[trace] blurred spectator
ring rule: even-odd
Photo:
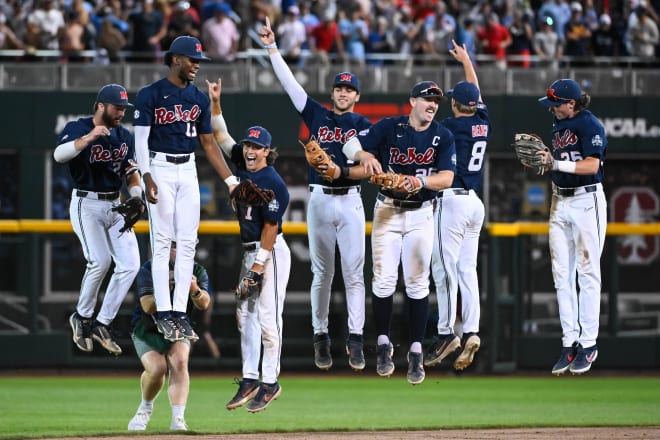
[[[310,50],[308,40],[311,31],[321,23],[317,15],[313,13],[311,7],[311,3],[308,1],[303,1],[300,6],[300,14],[299,19],[303,24],[305,28],[306,38],[303,44],[302,48]]]
[[[85,61],[89,61],[79,53],[86,49],[85,44],[85,27],[80,23],[78,12],[74,10],[69,10],[66,14],[65,26],[61,28],[58,37],[60,50],[62,51],[62,61],[80,62]]]
[[[459,24],[456,32],[455,41],[460,45],[465,47],[473,64],[476,65],[477,39],[476,30],[473,21],[469,18],[465,18],[462,25]]]
[[[58,8],[56,3],[52,0],[39,0],[38,6],[28,16],[28,24],[37,26],[30,30],[34,39],[34,33],[38,33],[39,37],[39,41],[31,41],[31,44],[37,43],[36,49],[43,49],[58,50],[59,46],[58,37],[60,29],[64,27],[64,18],[62,13]]]
[[[293,64],[301,66],[302,61],[301,56],[302,45],[305,43],[307,38],[304,24],[298,18],[300,9],[295,5],[289,7],[284,17],[283,22],[279,25],[275,31],[279,49],[285,61],[289,64]]]
[[[628,38],[630,42],[631,55],[646,58],[653,58],[655,55],[655,47],[659,41],[658,27],[654,20],[650,16],[648,11],[645,7],[641,6],[635,9],[637,19],[628,31]]]
[[[477,31],[477,36],[482,49],[482,53],[494,56],[495,60],[495,65],[502,70],[506,68],[506,52],[507,48],[512,42],[511,36],[507,28],[499,24],[499,19],[495,13],[491,13],[487,18],[485,27]]]
[[[539,66],[552,68],[553,70],[558,68],[558,61],[562,55],[562,46],[557,34],[553,29],[553,19],[549,16],[541,18],[539,25],[539,29],[535,34],[533,38],[533,44],[534,54],[540,58]]]
[[[342,34],[344,41],[344,47],[348,60],[360,66],[365,65],[365,57],[366,53],[365,44],[367,40],[369,32],[367,23],[362,16],[362,10],[358,7],[353,6],[349,16],[346,20],[346,26],[345,30]]]
[[[424,28],[424,20],[420,18],[417,22],[413,20],[413,11],[409,6],[404,4],[399,11],[399,17],[394,27],[393,31],[395,47],[395,52],[401,55],[403,59],[407,60],[411,59],[410,55],[421,53],[424,39],[423,26]]]
[[[27,18],[30,12],[29,8],[22,2],[16,0],[13,5],[11,13],[5,12],[8,27],[12,30],[18,40],[24,43],[27,30]]]
[[[543,3],[537,12],[537,16],[539,20],[546,20],[547,17],[551,18],[551,23],[552,29],[557,35],[560,41],[564,41],[564,27],[570,16],[570,10],[568,16],[567,16],[562,8],[557,4],[556,0],[544,0]]]
[[[596,30],[592,32],[592,39],[591,44],[593,55],[598,56],[616,56],[620,54],[619,37],[614,29],[611,25],[611,17],[607,14],[602,14],[599,20],[599,26]]]
[[[160,49],[160,41],[166,36],[167,28],[162,13],[154,9],[153,0],[140,0],[141,8],[129,15],[128,20],[130,28],[129,33],[129,42],[128,49],[136,53],[127,60],[135,62],[154,62]]]
[[[6,23],[6,17],[4,13],[0,13],[0,49],[24,49],[24,43],[19,39],[17,37],[12,30]]]
[[[187,1],[178,1],[173,8],[170,16],[165,38],[161,40],[162,50],[168,50],[173,40],[180,36],[192,36],[201,39],[200,34],[199,27],[196,25],[194,16],[189,13],[190,7],[190,3]],[[203,50],[207,51],[206,46]],[[221,3],[225,5],[228,9],[228,5]]]
[[[389,24],[386,18],[380,15],[375,21],[372,29],[369,35],[366,49],[368,54],[387,54],[392,52],[393,43],[391,34],[389,30]],[[376,65],[383,65],[385,61],[370,59],[367,64]]]
[[[334,15],[330,10],[326,10],[323,14],[322,23],[313,29],[309,37],[309,45],[316,59],[322,64],[326,65],[331,63],[331,56],[335,54],[339,61],[344,59],[344,49],[342,39],[337,24],[334,20]]]
[[[115,27],[111,18],[107,18],[102,22],[101,29],[97,38],[97,49],[104,49],[107,53],[110,62],[116,62],[120,61],[120,52],[126,45],[126,39],[121,31]]]
[[[600,26],[598,13],[594,5],[593,0],[584,0],[583,2],[584,16],[584,20],[588,27],[592,32],[599,28]]]
[[[509,61],[508,65],[512,67],[520,67],[529,68],[531,65],[530,56],[532,52],[532,42],[534,33],[528,17],[521,8],[515,8],[513,12],[512,21],[508,28],[512,40],[511,44],[507,49],[507,54],[522,57],[521,59]]]
[[[230,9],[229,5],[225,3],[217,3],[213,17],[205,21],[202,26],[201,39],[204,49],[207,55],[212,58],[214,62],[230,62],[234,61],[237,52],[240,35],[237,27],[233,20],[228,16]]]
[[[445,57],[451,47],[451,40],[454,38],[456,29],[456,21],[453,16],[447,13],[446,5],[443,1],[439,1],[430,15],[426,16],[424,20],[424,34],[423,49],[424,53],[436,57]]]
[[[579,2],[573,1],[570,6],[571,10],[571,18],[564,28],[565,39],[564,50],[564,55],[572,57],[577,57],[578,59],[571,62],[572,65],[585,65],[585,60],[580,61],[579,58],[587,57],[590,53],[591,32],[583,18],[583,8]]]

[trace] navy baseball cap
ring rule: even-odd
[[[252,126],[246,130],[246,134],[244,139],[239,142],[241,144],[246,143],[250,143],[259,146],[263,148],[270,148],[272,139],[270,133],[264,128],[260,126]]]
[[[454,99],[461,104],[468,106],[476,106],[479,100],[479,96],[480,94],[479,90],[475,84],[467,81],[461,81],[455,85],[453,89],[451,89],[446,92],[446,96],[450,97]]]
[[[344,85],[349,86],[355,89],[359,94],[359,84],[358,77],[350,72],[346,71],[337,74],[333,83],[333,88],[339,85]]]
[[[442,90],[435,82],[430,81],[422,81],[415,84],[411,92],[410,97],[413,98],[436,98],[443,101],[444,97]]]
[[[112,104],[118,106],[134,106],[128,102],[128,94],[126,90],[123,86],[116,84],[109,84],[102,87],[99,91],[97,95],[96,102],[107,103]]]
[[[173,55],[182,55],[194,60],[211,60],[203,54],[201,42],[197,38],[190,36],[178,36],[172,43],[168,51]]]
[[[547,107],[553,107],[558,106],[572,100],[576,100],[580,99],[582,95],[582,91],[579,84],[575,81],[571,79],[559,79],[552,83],[546,92],[546,96],[538,99],[538,102]]]

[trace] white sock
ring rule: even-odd
[[[388,336],[386,335],[379,335],[377,339],[377,343],[378,345],[389,344],[390,342],[390,340]]]
[[[422,346],[420,342],[413,342],[410,347],[410,350],[408,350],[412,353],[421,353],[422,351]]]
[[[172,419],[174,420],[178,418],[179,417],[184,418],[185,409],[185,405],[172,405]]]
[[[154,401],[152,400],[145,400],[143,399],[140,404],[139,409],[142,409],[146,411],[150,414],[152,413],[153,409],[153,405]]]

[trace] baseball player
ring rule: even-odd
[[[131,336],[137,354],[144,369],[140,379],[142,399],[134,416],[128,424],[128,430],[145,430],[152,414],[154,401],[162,388],[168,372],[168,395],[171,406],[171,430],[187,430],[185,419],[185,411],[189,390],[189,380],[188,363],[192,341],[185,339],[173,342],[166,340],[156,327],[155,318],[156,309],[152,275],[152,261],[150,260],[143,264],[136,278],[137,303],[131,321],[132,327]],[[210,306],[209,279],[206,269],[195,261],[193,268],[193,274],[188,286],[189,298],[187,309],[190,313],[194,309],[205,310]],[[175,283],[174,270],[176,258],[176,242],[172,242],[170,249],[168,282],[171,294],[173,294]]]
[[[265,128],[258,126],[248,128],[244,139],[236,143],[229,133],[221,111],[220,102],[221,84],[220,80],[216,83],[207,82],[212,105],[214,134],[217,142],[237,167],[237,174],[240,179],[249,179],[260,188],[273,190],[275,197],[268,205],[259,207],[237,201],[235,208],[244,249],[243,263],[239,283],[253,283],[262,290],[244,297],[237,294],[236,319],[241,338],[242,376],[237,393],[225,406],[229,411],[248,403],[247,410],[252,413],[265,410],[271,401],[277,399],[281,393],[281,387],[277,380],[280,370],[280,359],[282,343],[282,314],[291,264],[290,250],[282,234],[282,221],[289,202],[289,193],[283,180],[272,165],[277,157],[277,152],[271,148],[271,135]],[[259,383],[259,366],[263,344],[263,359],[261,365],[262,382]]]
[[[67,123],[58,138],[53,158],[59,163],[67,163],[74,182],[69,212],[73,229],[79,240],[87,263],[75,312],[68,319],[73,332],[73,341],[81,351],[92,352],[94,339],[113,355],[120,355],[123,351],[113,339],[108,327],[115,317],[140,267],[140,257],[136,237],[132,230],[120,232],[124,222],[123,217],[112,209],[120,204],[120,192],[124,178],[131,197],[142,197],[138,168],[135,158],[134,139],[130,131],[121,126],[121,121],[129,105],[127,91],[121,85],[109,84],[98,90],[93,116],[81,118]],[[93,317],[101,285],[113,261],[115,266],[100,309],[95,319]]]
[[[371,237],[373,265],[373,295],[372,299],[377,333],[377,373],[382,376],[391,376],[395,368],[392,358],[393,348],[390,338],[393,298],[397,283],[398,267],[402,265],[408,308],[409,339],[407,380],[413,385],[421,383],[425,377],[422,355],[422,343],[425,333],[428,314],[429,277],[433,243],[433,204],[437,191],[448,188],[452,183],[456,166],[456,152],[453,134],[434,119],[443,96],[442,90],[434,82],[425,81],[416,83],[411,92],[409,101],[411,108],[409,115],[385,118],[347,142],[342,150],[347,157],[362,162],[369,153],[378,159],[383,169],[390,169],[396,173],[414,176],[420,190],[412,195],[382,189],[378,194],[374,209],[373,226]]]
[[[479,238],[485,215],[484,205],[479,197],[482,187],[486,148],[491,129],[488,111],[481,98],[477,76],[466,48],[453,42],[453,48],[449,52],[463,65],[466,80],[456,84],[454,88],[446,93],[450,98],[453,116],[445,119],[440,123],[454,133],[457,158],[457,169],[451,187],[439,192],[437,198],[437,208],[434,214],[435,220],[432,271],[436,289],[438,309],[437,335],[427,350],[424,361],[425,366],[434,366],[462,346],[462,350],[453,365],[455,369],[462,370],[471,364],[480,346],[479,330],[480,310],[479,281],[477,275],[477,263]],[[458,292],[459,286],[461,294],[463,333],[463,344],[454,333]]]
[[[562,332],[562,353],[552,369],[553,374],[560,375],[568,370],[575,375],[589,371],[598,354],[597,341],[599,326],[601,283],[600,260],[605,240],[607,222],[606,215],[606,200],[603,190],[603,166],[606,154],[607,142],[604,127],[594,114],[587,109],[591,97],[583,92],[578,83],[571,79],[559,79],[551,84],[539,102],[548,108],[553,117],[551,153],[541,152],[551,176],[553,192],[549,225],[549,242],[554,283],[556,289]]]
[[[137,158],[144,182],[150,220],[150,234],[153,259],[152,271],[159,329],[168,340],[199,339],[186,316],[188,284],[192,274],[200,215],[200,197],[194,151],[200,142],[207,157],[213,167],[232,191],[237,182],[213,138],[208,96],[200,91],[193,83],[200,67],[200,61],[209,59],[203,54],[201,44],[197,38],[182,35],[174,40],[165,56],[165,64],[170,68],[167,76],[141,89],[137,94],[134,121]],[[168,282],[169,249],[171,241],[177,241],[178,255],[175,266],[175,292],[171,300],[169,293]]]
[[[311,289],[312,322],[314,334],[315,366],[324,371],[332,368],[331,341],[328,331],[329,324],[328,319],[331,289],[335,266],[335,249],[338,245],[345,289],[348,315],[348,336],[346,347],[350,366],[355,370],[362,370],[365,366],[363,350],[363,331],[365,316],[364,260],[365,248],[365,215],[360,193],[360,181],[349,179],[348,171],[350,163],[340,150],[346,141],[371,125],[370,120],[352,111],[359,100],[359,79],[348,71],[336,74],[331,94],[333,109],[329,110],[318,102],[310,97],[296,80],[277,48],[268,17],[260,33],[261,41],[268,51],[274,72],[310,131],[322,148],[326,149],[336,163],[345,171],[341,177],[331,182],[324,181],[316,171],[308,167],[310,197],[307,208],[308,235],[313,279]]]

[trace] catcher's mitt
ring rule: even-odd
[[[261,291],[262,286],[263,274],[250,270],[245,275],[242,279],[237,288],[235,294],[237,299],[243,300],[248,298],[254,295],[258,295]]]
[[[305,156],[308,163],[313,169],[321,175],[324,180],[331,181],[335,180],[334,175],[338,166],[334,163],[329,154],[322,148],[320,146],[313,136],[305,145],[301,140],[300,142],[303,146],[305,150]]]
[[[546,162],[543,155],[538,155],[537,152],[541,151],[550,152],[549,148],[545,145],[540,137],[535,134],[518,133],[514,135],[513,147],[517,157],[524,166],[535,169],[538,174],[544,174],[546,167],[552,163],[552,156],[548,155],[550,162]]]
[[[263,206],[269,204],[275,197],[274,192],[270,189],[264,189],[260,188],[249,179],[242,179],[229,196],[233,204],[238,202],[250,205],[254,207]]]
[[[388,172],[371,175],[368,181],[371,183],[392,191],[414,194],[418,192],[422,189],[422,184],[420,180],[414,176],[395,173],[391,168]]]
[[[141,197],[133,197],[112,208],[112,211],[118,212],[124,219],[124,224],[120,231],[122,233],[132,228],[139,219],[145,209],[145,204]]]

